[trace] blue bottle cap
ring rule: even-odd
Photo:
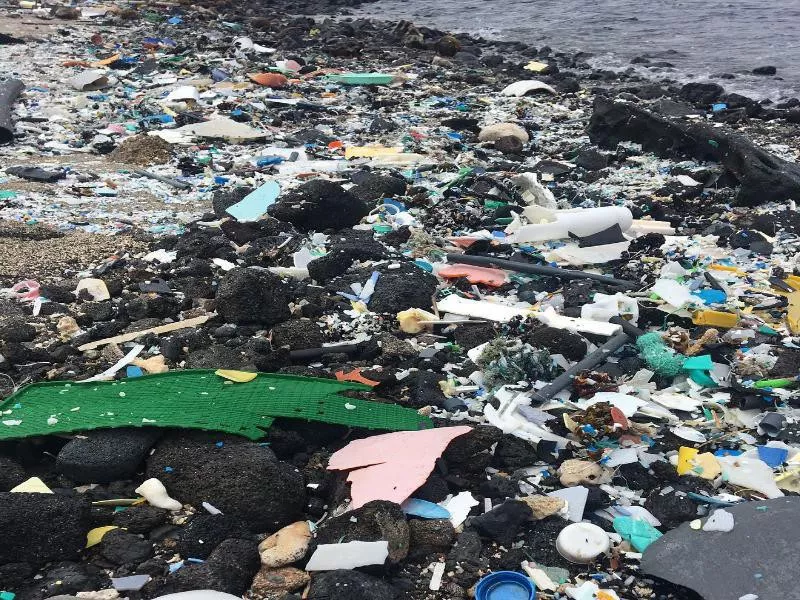
[[[536,588],[532,581],[521,573],[510,571],[498,571],[490,574],[480,580],[475,589],[475,600],[536,600]]]

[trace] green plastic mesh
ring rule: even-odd
[[[652,332],[643,335],[638,338],[636,344],[649,368],[658,374],[665,377],[673,377],[681,373],[685,358],[683,355],[676,353],[671,349],[667,347],[661,335],[657,332]]]
[[[246,383],[234,383],[216,375],[213,370],[184,370],[117,381],[85,383],[51,382],[32,384],[20,390],[0,405],[0,440],[108,428],[135,426],[171,427],[222,431],[254,439],[260,439],[276,417],[295,418],[364,428],[396,431],[432,428],[432,422],[414,410],[398,406],[345,397],[339,393],[349,390],[362,391],[371,389],[363,385],[310,377],[259,373],[255,379]]]

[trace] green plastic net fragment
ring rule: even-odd
[[[32,384],[20,390],[0,405],[0,440],[109,428],[146,426],[221,431],[246,437],[253,440],[261,438],[276,417],[294,418],[363,428],[396,431],[432,428],[431,420],[408,408],[342,396],[341,392],[370,390],[367,386],[327,379],[260,373],[249,383],[234,383],[216,375],[213,370],[184,370],[117,381],[78,383],[60,381]]]
[[[649,368],[658,374],[665,377],[673,377],[681,373],[685,359],[683,355],[676,353],[671,349],[667,347],[661,336],[658,332],[652,332],[642,335],[637,339],[636,344]]]

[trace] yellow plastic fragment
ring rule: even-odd
[[[746,273],[737,267],[730,266],[718,264],[715,263],[708,266],[708,269],[718,270],[731,272],[740,275],[746,275]]]
[[[693,469],[692,459],[699,453],[698,450],[690,447],[680,447],[678,453],[677,473],[680,475],[692,474],[692,467]]]
[[[693,471],[694,474],[706,480],[713,480],[722,474],[721,467],[715,456],[710,453],[703,453],[696,456],[693,461],[694,466]]]
[[[36,493],[53,494],[52,490],[38,477],[31,477],[10,490],[11,492],[20,493]]]
[[[788,295],[789,303],[786,320],[787,319],[788,326],[792,334],[797,334],[800,330],[800,292],[794,292]]]
[[[538,61],[532,61],[526,65],[523,69],[539,73],[545,70],[549,66],[547,63],[543,63]]]
[[[100,527],[94,528],[87,532],[87,539],[86,548],[89,548],[98,544],[101,542],[106,533],[110,531],[119,528],[116,526],[104,526]]]
[[[410,308],[397,313],[396,317],[398,322],[399,327],[403,332],[413,334],[419,333],[429,328],[429,323],[425,322],[436,321],[440,320],[436,315],[418,308]]]
[[[796,290],[800,290],[800,276],[794,275],[790,275],[783,281],[789,286]]]
[[[245,383],[251,381],[257,377],[257,373],[253,372],[247,372],[235,370],[230,370],[220,369],[215,372],[216,375],[237,383]]]
[[[380,156],[388,156],[398,154],[403,152],[403,147],[364,146],[362,147],[347,147],[345,151],[345,159],[358,158],[370,158]]]
[[[709,310],[702,310],[695,313],[693,317],[693,323],[697,325],[702,325],[714,327],[729,328],[735,327],[738,323],[739,319],[737,315],[733,313]]]
[[[691,475],[703,478],[709,480],[715,480],[721,473],[721,467],[715,456],[708,452],[700,454],[698,450],[690,447],[680,447],[678,452],[677,475]]]

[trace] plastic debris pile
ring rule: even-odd
[[[0,388],[0,600],[49,598],[215,600],[528,598],[607,600],[792,598],[800,487],[800,323],[798,102],[758,103],[712,83],[679,85],[588,67],[583,56],[438,32],[411,24],[283,15],[338,9],[337,3],[304,2],[296,6],[203,2],[193,5],[46,5],[24,0],[2,12],[0,63]]]

